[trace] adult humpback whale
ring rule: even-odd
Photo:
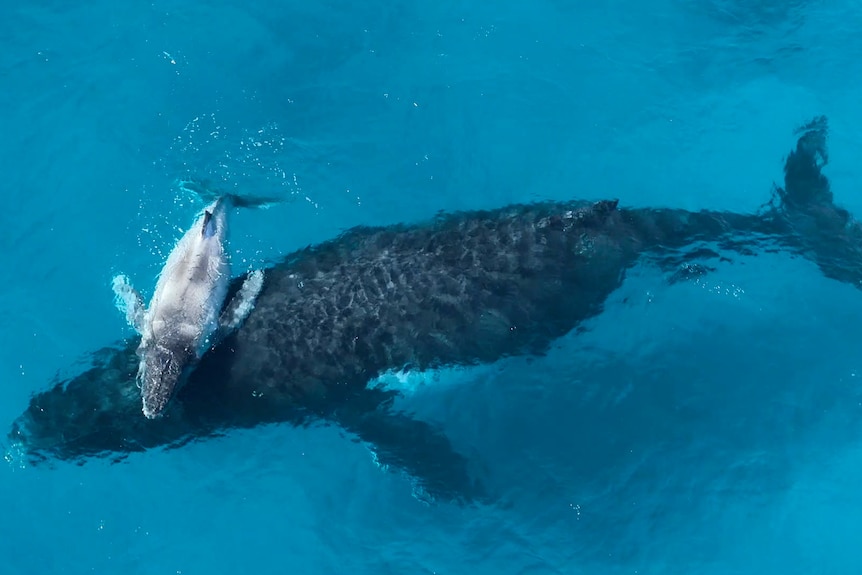
[[[10,437],[32,463],[54,460],[84,460],[95,455],[119,457],[158,446],[174,445],[234,428],[247,428],[277,421],[300,425],[315,421],[334,422],[371,445],[380,461],[404,468],[433,496],[459,498],[480,493],[467,471],[467,460],[452,449],[444,435],[424,423],[390,409],[395,392],[367,388],[368,381],[389,370],[492,362],[508,355],[539,353],[586,318],[599,313],[607,296],[620,285],[627,269],[645,257],[668,271],[709,257],[711,244],[739,252],[780,249],[812,259],[828,277],[857,284],[862,280],[862,226],[834,204],[827,180],[820,170],[826,164],[826,119],[819,117],[799,130],[797,144],[785,162],[785,184],[759,214],[663,209],[626,209],[609,200],[593,203],[545,203],[442,216],[426,224],[355,228],[330,241],[295,252],[268,270],[256,306],[241,328],[204,357],[164,417],[152,421],[140,416],[140,397],[135,382],[137,338],[93,353],[91,368],[34,396],[25,412],[13,423]]]

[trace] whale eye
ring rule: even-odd
[[[212,212],[208,211],[205,211],[203,220],[202,225],[202,237],[207,238],[212,237],[215,233],[216,229],[215,222],[212,217]]]

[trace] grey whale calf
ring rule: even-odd
[[[267,270],[255,307],[240,328],[204,356],[163,417],[153,421],[140,416],[140,396],[135,383],[137,337],[93,353],[88,369],[33,396],[24,413],[13,422],[9,437],[33,465],[60,460],[83,462],[95,456],[118,458],[159,446],[179,447],[190,440],[270,423],[307,424],[320,421],[338,425],[368,444],[380,462],[407,471],[431,497],[468,501],[483,497],[482,486],[470,475],[468,459],[454,450],[442,432],[391,408],[396,391],[368,387],[369,382],[384,372],[493,362],[506,356],[542,353],[552,342],[602,310],[604,300],[622,283],[627,269],[645,258],[675,277],[711,257],[710,245],[742,253],[779,250],[811,259],[830,278],[859,285],[862,275],[862,226],[835,204],[825,175],[827,123],[821,116],[798,130],[796,146],[786,158],[784,187],[775,187],[773,199],[756,214],[668,209],[629,209],[610,201],[516,205],[494,210],[444,215],[423,224],[355,228],[332,240],[297,251]],[[236,279],[230,289],[234,294],[242,280]]]

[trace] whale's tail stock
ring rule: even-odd
[[[785,159],[783,185],[774,184],[771,198],[755,213],[703,211],[694,212],[671,208],[621,208],[626,218],[642,243],[642,254],[664,269],[677,272],[692,263],[720,257],[718,252],[752,254],[763,250],[782,251],[807,258],[817,264],[826,277],[862,287],[862,225],[845,209],[835,204],[829,180],[823,172],[828,163],[828,122],[826,116],[818,116],[795,130],[797,141]]]

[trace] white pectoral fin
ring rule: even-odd
[[[145,309],[143,300],[140,295],[131,285],[127,277],[123,275],[118,275],[113,278],[112,286],[115,296],[115,304],[119,311],[125,314],[126,319],[130,326],[139,333],[142,333],[142,328]]]
[[[218,330],[219,334],[218,339],[220,339],[239,327],[253,309],[256,299],[260,292],[263,286],[264,275],[261,270],[254,270],[248,275],[240,289],[231,300],[220,317]]]

